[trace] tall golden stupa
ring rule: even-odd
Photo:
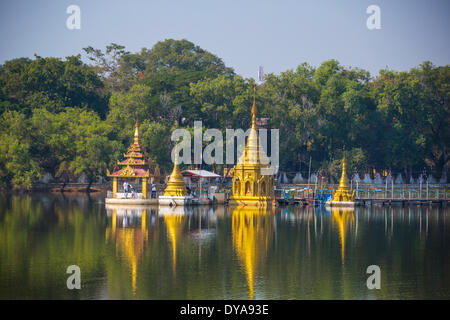
[[[256,124],[257,109],[255,101],[256,91],[256,85],[255,88],[253,104],[251,111],[252,113],[252,124],[245,149],[234,168],[234,172],[232,188],[232,195],[230,199],[230,204],[236,205],[266,206],[274,202],[274,177],[271,171],[269,162],[264,150],[261,149]]]

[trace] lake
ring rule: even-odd
[[[156,207],[105,207],[103,194],[40,194],[36,193],[27,195],[0,195],[0,299],[450,299],[450,223],[447,208],[423,206],[397,207],[366,207],[353,210],[329,210],[311,207],[279,207],[275,209],[230,208],[225,206],[178,208],[175,213]],[[66,283],[69,275],[66,271],[70,265],[79,265],[81,272],[81,289],[68,290]],[[370,274],[366,272],[369,265],[379,265],[381,277],[381,289],[368,289],[366,282]]]

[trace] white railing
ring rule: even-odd
[[[142,199],[142,193],[130,193],[130,192],[126,194],[117,192],[116,195],[116,199]],[[107,191],[107,198],[113,198],[113,192],[111,191]]]

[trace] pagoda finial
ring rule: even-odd
[[[346,159],[345,150],[344,148],[342,163],[342,170],[340,182],[340,187],[348,187],[348,183],[346,173]]]
[[[134,144],[139,144],[139,124],[137,119],[135,125],[134,140]]]
[[[254,88],[253,105],[251,110],[252,114],[252,128],[255,129],[256,127],[256,121],[257,109],[255,99],[256,101],[256,84],[254,84]]]

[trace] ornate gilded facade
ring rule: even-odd
[[[270,167],[269,160],[266,155],[260,144],[256,126],[257,109],[254,97],[252,109],[252,123],[245,149],[234,168],[234,172],[232,186],[232,196],[230,199],[230,204],[239,205],[251,205],[262,206],[270,204],[274,201],[274,177]]]

